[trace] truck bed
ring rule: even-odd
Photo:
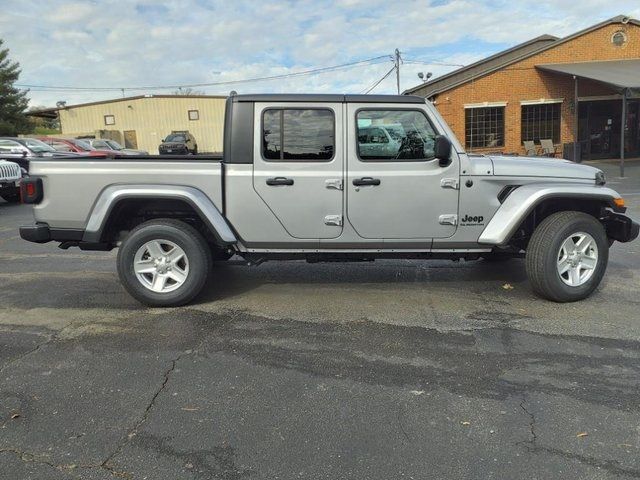
[[[47,222],[52,228],[67,229],[81,229],[85,227],[94,204],[104,189],[111,185],[124,184],[157,184],[185,185],[199,189],[211,199],[218,209],[222,210],[222,155],[192,155],[170,156],[149,155],[151,156],[125,156],[113,158],[106,157],[102,158],[83,156],[40,159],[31,162],[29,173],[42,179],[46,200],[34,206],[34,215],[37,222]]]

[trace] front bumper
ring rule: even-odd
[[[184,155],[189,153],[188,148],[183,143],[179,145],[167,146],[161,146],[159,149],[159,155]]]
[[[8,189],[12,189],[19,188],[20,183],[20,179],[16,179],[14,180],[4,180],[0,181],[0,190]]]
[[[640,232],[640,225],[628,217],[617,213],[610,213],[605,220],[604,223],[607,235],[611,239],[621,242],[629,242],[636,239]]]

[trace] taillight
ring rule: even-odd
[[[20,189],[22,203],[29,204],[35,204],[39,203],[42,199],[43,195],[43,186],[42,179],[32,177],[22,178]]]

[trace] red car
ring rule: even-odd
[[[56,150],[60,152],[67,152],[92,156],[107,156],[114,157],[116,152],[109,150],[99,150],[94,148],[87,142],[81,139],[45,137],[38,137],[39,140],[51,146]]]

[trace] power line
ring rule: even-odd
[[[153,86],[125,87],[87,87],[55,86],[24,84],[15,84],[19,87],[43,91],[118,91],[147,90],[158,90],[184,88],[205,87],[239,84],[279,79],[292,78],[302,76],[319,74],[352,67],[379,63],[383,63],[382,59],[388,60],[390,55],[379,56],[343,64],[324,67],[284,74],[225,81],[217,82],[173,85]]]
[[[366,94],[370,93],[373,90],[392,73],[397,70],[395,64],[386,74],[365,91],[363,92]]]
[[[445,66],[458,67],[463,67],[466,65],[461,64],[449,63],[438,61],[431,60],[427,61],[404,59],[403,62],[406,63],[410,64],[431,65]]]

